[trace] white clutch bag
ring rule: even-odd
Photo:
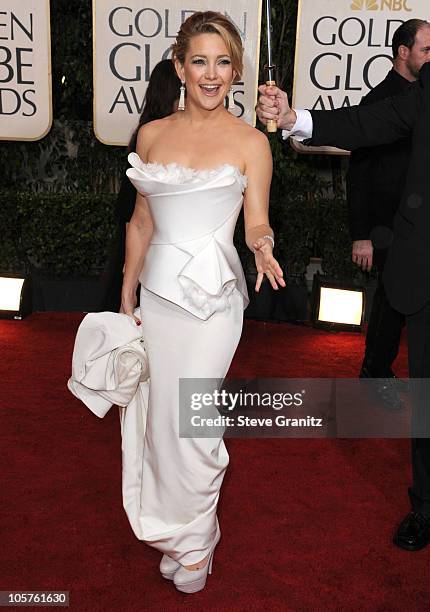
[[[125,407],[130,403],[138,389],[139,384],[148,380],[150,374],[148,357],[145,349],[142,326],[137,326],[133,318],[120,313],[104,312],[100,313],[90,313],[85,316],[78,329],[75,341],[72,362],[72,375],[68,382],[68,388],[77,397],[93,412],[103,418],[113,404]],[[140,316],[139,310],[135,315]]]

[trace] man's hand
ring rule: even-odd
[[[291,130],[296,122],[297,119],[295,111],[290,108],[287,94],[275,86],[260,85],[259,88],[260,95],[256,109],[256,111],[259,119],[265,126],[270,119],[277,121],[278,128],[282,129]]]
[[[358,265],[364,271],[370,272],[373,264],[373,246],[371,240],[357,240],[352,242],[352,261]]]

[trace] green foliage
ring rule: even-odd
[[[277,139],[273,139],[272,148],[274,159],[274,177],[272,182],[270,204],[270,217],[271,223],[276,233],[276,254],[288,276],[295,276],[304,275],[310,257],[314,253],[318,205],[324,194],[325,183],[312,166],[307,163],[290,148],[286,150]]]
[[[323,273],[333,278],[348,279],[363,282],[363,274],[357,266],[352,263],[351,254],[351,240],[348,229],[347,218],[347,214],[345,202],[342,198],[334,198],[320,201],[318,205],[318,221],[316,230],[317,232],[316,238],[322,259],[322,267]]]
[[[34,142],[0,142],[0,152],[6,161],[0,181],[1,189],[11,189],[18,186],[20,190],[36,192],[50,192],[97,193],[116,192],[119,186],[120,178],[126,167],[126,150],[121,147],[108,147],[99,142],[94,135],[91,122],[77,120],[56,120],[49,134],[41,140]]]
[[[4,191],[0,193],[0,225],[2,229],[2,248],[0,252],[0,269],[10,271],[23,272],[36,271],[40,273],[58,277],[76,277],[88,275],[98,275],[105,265],[108,249],[114,234],[113,209],[116,198],[111,194],[59,194]]]
[[[78,119],[88,121],[92,120],[92,0],[50,0],[51,14],[52,60],[52,74],[54,117],[66,120]]]

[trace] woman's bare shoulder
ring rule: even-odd
[[[267,146],[268,140],[265,134],[260,130],[250,125],[242,119],[234,118],[237,120],[230,126],[240,140],[246,143],[246,146],[251,145],[260,147]]]
[[[151,121],[142,125],[139,129],[137,137],[137,152],[141,151],[142,153],[150,148],[153,142],[172,126],[174,119],[173,121],[172,115],[164,118]]]
[[[271,148],[266,134],[260,130],[248,124],[244,121],[240,119],[241,125],[236,127],[237,133],[237,141],[240,146],[245,159],[249,160],[249,158],[264,156],[271,156]]]
[[[138,134],[138,138],[144,135],[148,137],[152,135],[157,135],[164,130],[169,128],[175,120],[172,116],[168,116],[161,119],[154,120],[144,124],[139,129]]]

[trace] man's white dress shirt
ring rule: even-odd
[[[311,113],[307,110],[299,109],[298,110],[294,109],[296,113],[297,117],[296,122],[291,130],[282,130],[282,138],[285,140],[290,137],[291,137],[300,142],[304,140],[312,137],[313,129],[313,122]]]

